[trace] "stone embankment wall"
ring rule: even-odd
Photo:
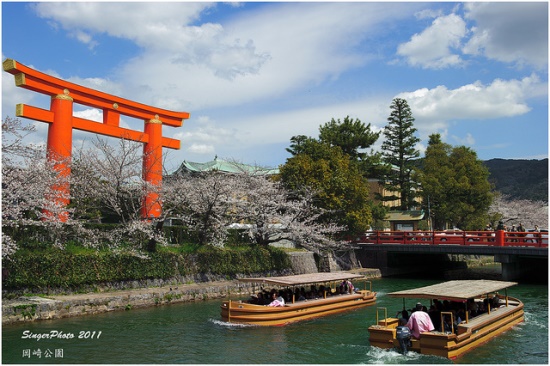
[[[231,296],[243,296],[249,293],[252,288],[250,284],[226,281],[228,282],[216,282],[168,287],[136,289],[123,291],[68,295],[56,295],[45,297],[34,296],[30,297],[21,297],[15,300],[3,301],[2,308],[2,324],[8,324],[18,322],[63,318],[77,316],[87,315],[120,310],[129,310],[140,307],[164,305],[175,303],[223,298]]]
[[[21,297],[15,300],[2,301],[2,324],[36,321],[37,320],[58,319],[77,316],[90,315],[113,311],[130,310],[134,308],[172,304],[186,302],[228,298],[232,297],[241,298],[251,294],[258,289],[249,283],[241,283],[237,281],[226,281],[222,282],[212,282],[165,287],[137,289],[122,291],[67,295],[54,295],[46,297],[35,296],[31,297]],[[369,278],[378,278],[382,276],[378,269],[369,269],[361,268],[351,272],[362,274]]]
[[[83,294],[62,294],[63,289],[48,290],[48,294],[44,296],[22,296],[12,300],[2,300],[2,324],[71,317],[96,314],[113,311],[129,310],[140,307],[155,306],[186,302],[228,298],[232,297],[241,298],[251,294],[258,289],[252,284],[235,281],[224,281],[218,276],[209,276],[204,274],[193,278],[179,278],[168,281],[158,280],[149,280],[145,283],[133,281],[95,285],[94,292]],[[250,277],[272,276],[295,274],[315,273],[319,272],[314,254],[310,252],[290,252],[293,273],[281,273],[259,274]],[[321,258],[322,271],[330,272],[343,270],[330,258]],[[380,278],[382,273],[377,269],[358,268],[350,272],[362,274],[369,278]]]

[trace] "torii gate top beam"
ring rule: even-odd
[[[189,118],[189,112],[176,112],[150,106],[88,88],[53,77],[28,67],[12,59],[7,59],[2,63],[5,71],[15,76],[16,86],[51,96],[70,94],[70,98],[76,103],[103,110],[103,123],[74,117],[74,128],[109,136],[121,137],[140,142],[148,142],[148,136],[140,132],[119,127],[120,115],[126,116],[143,120],[156,120],[167,126],[176,127],[181,127],[184,120]],[[17,116],[38,120],[49,123],[53,123],[53,115],[50,111],[22,104],[18,104],[16,112]],[[174,149],[180,149],[180,140],[163,137],[161,146]]]

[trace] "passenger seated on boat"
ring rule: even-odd
[[[497,291],[491,301],[491,308],[493,308],[495,309],[500,307],[500,299]]]
[[[434,330],[434,327],[429,315],[425,312],[421,310],[423,307],[421,303],[416,303],[416,310],[411,315],[406,325],[411,331],[411,333],[416,339],[420,339],[420,333]]]
[[[478,315],[478,306],[474,299],[468,299],[468,305],[469,315],[472,317],[474,317]]]
[[[436,330],[441,330],[441,311],[437,308],[435,304],[432,304],[429,309],[428,313]]]
[[[257,295],[253,294],[248,302],[252,304],[263,305],[263,293],[259,291]]]
[[[456,313],[456,318],[455,316],[456,322],[456,324],[459,324],[466,319],[465,313],[464,309],[458,309]]]
[[[317,297],[319,298],[323,298],[327,295],[326,293],[326,289],[324,285],[321,285],[318,290]]]
[[[487,313],[488,311],[489,300],[486,298],[484,298],[482,303],[481,303],[477,306],[479,307],[478,314]]]
[[[286,303],[292,303],[293,301],[293,293],[291,289],[286,289],[281,295],[284,299]]]
[[[354,287],[352,283],[348,280],[344,280],[340,285],[340,294],[354,293]]]
[[[447,315],[447,316],[444,317],[444,332],[447,333],[452,333],[453,329],[451,321],[451,317]],[[456,330],[456,327],[455,328]]]
[[[266,306],[275,307],[283,307],[285,304],[284,298],[278,295],[280,294],[276,291],[272,293],[272,301]]]

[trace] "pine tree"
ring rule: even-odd
[[[372,147],[380,136],[380,132],[372,132],[370,123],[366,125],[358,119],[354,119],[347,116],[343,121],[332,118],[331,121],[326,123],[319,128],[319,141],[327,143],[332,146],[339,146],[345,154],[349,155],[351,159],[358,163],[361,170],[365,178],[378,178],[380,174],[379,169],[381,157],[379,153],[375,152],[372,148],[370,152],[366,150]]]
[[[412,178],[414,159],[418,158],[420,154],[415,145],[421,140],[414,135],[417,130],[413,126],[414,119],[407,101],[396,97],[392,102],[391,107],[391,113],[388,119],[388,123],[383,132],[385,139],[382,145],[382,152],[383,160],[388,166],[382,183],[387,191],[397,193],[394,195],[383,198],[386,201],[391,201],[400,200],[400,210],[407,210],[415,206],[416,188],[416,184]]]

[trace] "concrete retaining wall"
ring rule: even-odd
[[[140,307],[165,305],[175,303],[223,298],[230,296],[243,296],[250,293],[251,289],[250,283],[224,282],[183,285],[175,287],[150,288],[111,292],[69,295],[55,295],[46,297],[21,297],[15,300],[2,301],[2,324],[50,319],[57,319],[75,316],[88,315],[112,311],[127,310]]]
[[[88,315],[113,311],[128,310],[135,308],[185,302],[227,298],[230,296],[235,298],[248,296],[257,289],[250,283],[243,283],[236,281],[223,281],[217,276],[200,275],[192,279],[178,278],[167,281],[159,280],[149,280],[145,282],[131,281],[110,284],[94,285],[95,293],[62,295],[66,289],[49,290],[47,297],[34,296],[30,297],[22,296],[14,300],[2,300],[2,324],[61,318]],[[289,256],[292,264],[292,273],[270,273],[258,274],[251,277],[275,276],[295,274],[317,273],[318,269],[313,252],[290,252]],[[380,270],[363,268],[352,271],[364,275],[369,278],[381,277]],[[331,263],[329,271],[341,271],[335,263]]]
[[[5,300],[2,304],[2,324],[6,324],[51,319],[58,319],[76,316],[90,315],[113,311],[129,310],[140,307],[155,306],[186,302],[228,298],[228,297],[241,298],[250,295],[254,289],[252,284],[233,281],[225,281],[196,284],[182,285],[175,287],[168,287],[137,289],[122,291],[83,294],[67,295],[55,295],[47,297],[24,297],[14,300]],[[367,269],[363,268],[352,271],[370,278],[378,278],[382,276],[378,269]]]

